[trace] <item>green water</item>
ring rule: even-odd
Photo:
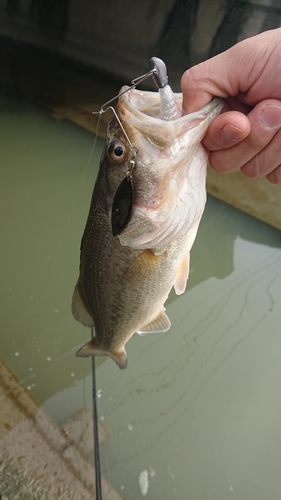
[[[127,345],[129,362],[127,370],[121,372],[109,358],[97,358],[97,383],[101,393],[98,403],[99,414],[111,431],[111,438],[101,450],[102,473],[125,500],[135,500],[143,498],[138,482],[140,473],[147,469],[149,482],[146,499],[213,500],[279,500],[281,487],[281,406],[280,323],[281,267],[280,232],[210,197],[191,256],[191,270],[187,292],[178,298],[172,293],[168,301],[167,311],[173,327],[168,333],[133,337]],[[13,96],[2,93],[0,98],[1,158],[1,323],[0,354],[59,424],[84,406],[91,406],[91,360],[75,358],[75,352],[90,336],[90,332],[73,320],[70,311],[71,294],[78,275],[80,241],[85,223],[103,141],[98,140],[93,156],[88,164],[93,142],[93,135],[66,121],[56,121],[45,111]]]

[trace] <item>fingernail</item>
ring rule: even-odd
[[[267,105],[262,111],[260,119],[262,124],[264,128],[269,129],[274,129],[281,126],[281,107],[272,105]]]
[[[242,130],[230,124],[226,124],[221,130],[222,136],[228,140],[235,141],[237,141],[244,137],[245,135]]]

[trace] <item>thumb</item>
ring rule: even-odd
[[[199,110],[211,100],[213,96],[210,91],[204,90],[203,86],[203,82],[201,80],[201,76],[203,72],[203,67],[201,70],[201,64],[186,71],[183,75],[181,79],[181,85],[183,96],[183,102],[182,104],[183,114],[188,114]]]
[[[236,96],[241,104],[253,107],[263,100],[271,97],[280,100],[280,85],[276,84],[280,71],[280,43],[281,29],[273,29],[241,41],[227,50],[206,61],[191,68],[184,73],[181,80],[181,84],[183,95],[183,113],[188,113],[196,111],[206,104],[215,96],[224,98]]]
[[[210,101],[215,96],[225,98],[231,95],[235,95],[239,92],[237,83],[233,77],[233,72],[229,63],[229,58],[225,57],[226,53],[222,53],[187,70],[183,75],[181,79],[181,85],[183,96],[183,114],[187,114],[198,110]]]

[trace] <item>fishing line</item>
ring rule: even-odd
[[[97,122],[96,131],[93,143],[87,163],[75,198],[72,206],[69,213],[68,218],[65,223],[61,232],[60,238],[56,247],[53,251],[52,254],[47,257],[42,261],[41,265],[45,266],[47,262],[52,264],[54,259],[59,253],[64,245],[67,238],[67,231],[71,221],[71,218],[75,208],[83,186],[85,181],[86,175],[89,169],[89,167],[93,154],[96,144],[98,136],[98,129],[101,117],[100,115]],[[53,286],[52,283],[54,279],[54,273],[52,268],[49,276],[49,280],[50,284],[47,288],[41,299],[43,302],[44,297],[48,295],[50,290]]]
[[[71,217],[75,207],[80,194],[85,180],[86,175],[88,171],[89,167],[92,157],[96,144],[98,136],[98,130],[101,118],[101,115],[99,115],[96,127],[95,137],[93,143],[92,147],[86,166],[81,180],[80,185],[78,189],[77,194],[72,207],[69,214],[68,223],[69,223]]]
[[[68,226],[69,226],[73,212],[75,208],[83,186],[85,181],[86,175],[89,169],[89,167],[93,154],[96,144],[98,136],[98,129],[100,122],[101,116],[99,116],[97,122],[96,131],[92,147],[89,156],[79,187],[77,193],[65,224],[62,231],[60,240],[57,246],[52,255],[45,259],[42,263],[43,264],[48,261],[49,261],[57,254],[58,254],[64,244],[66,238]],[[46,293],[48,293],[48,289]]]
[[[93,399],[92,397],[93,403],[93,421],[94,443],[94,452],[95,474],[96,500],[102,500],[101,478],[99,446],[98,429],[97,401],[96,379],[95,374],[95,356],[92,356],[92,389]],[[94,335],[93,332],[93,328],[92,326],[91,331],[92,340]]]

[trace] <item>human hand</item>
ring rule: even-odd
[[[276,184],[281,183],[281,27],[258,35],[242,41],[223,53],[187,70],[182,77],[181,83],[183,95],[183,109],[186,114],[196,111],[209,102],[213,96],[224,97],[225,103],[222,114],[213,120],[202,142],[205,148],[210,151],[209,160],[213,169],[220,173],[228,173],[239,169],[247,176],[252,178],[266,176],[269,181]]]

